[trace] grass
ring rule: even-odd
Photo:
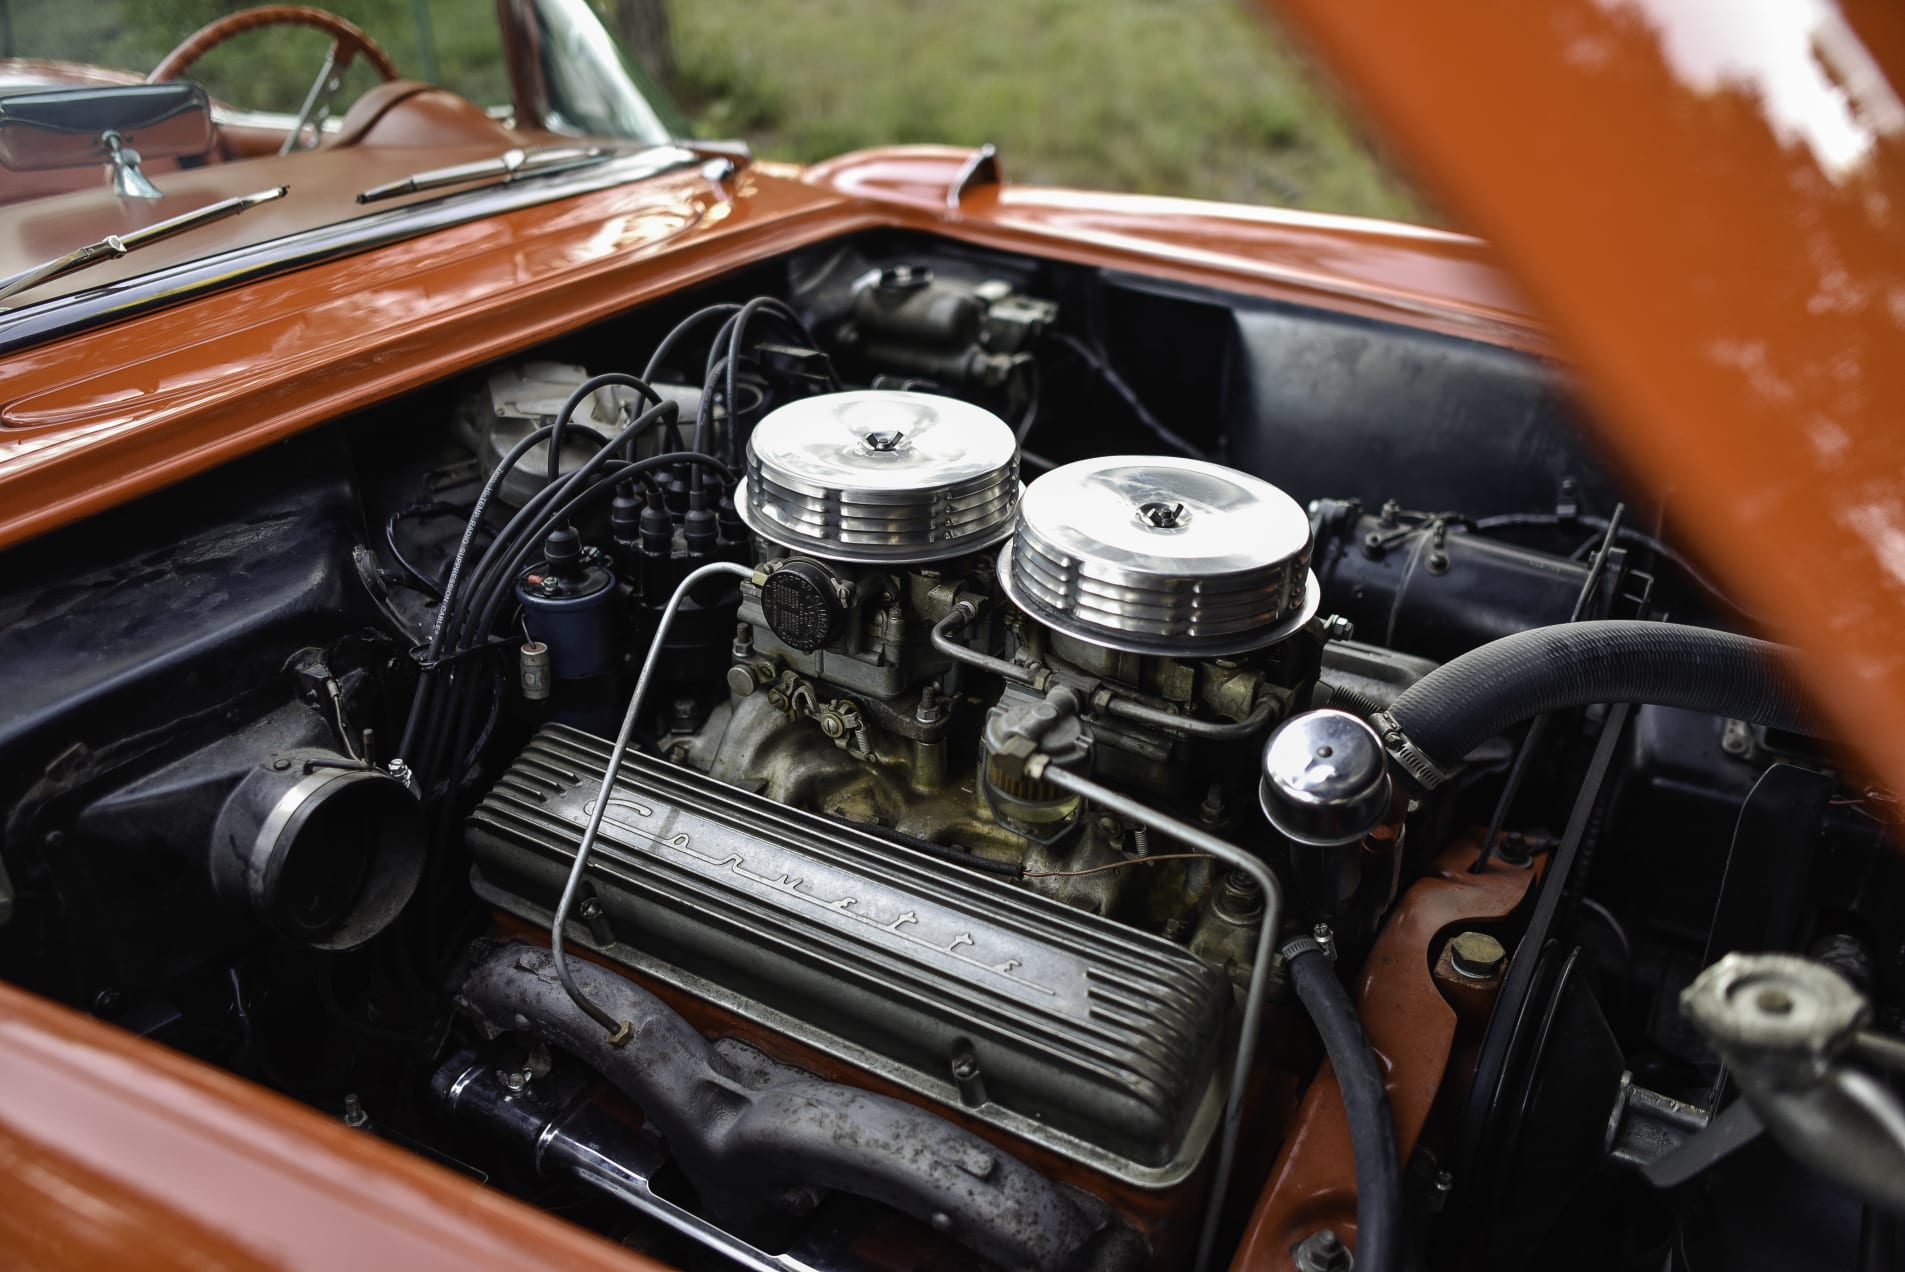
[[[0,54],[59,58],[141,73],[149,71],[183,36],[215,18],[253,6],[246,0],[0,0],[0,31],[10,43]],[[434,69],[436,80],[483,104],[507,101],[509,93],[496,24],[483,0],[316,0],[320,6],[363,27],[408,74],[425,77]],[[203,58],[190,73],[221,101],[244,108],[296,111],[321,64],[330,40],[318,31],[286,27],[242,35]],[[350,73],[338,102],[346,105],[377,79],[360,61]]]
[[[1418,220],[1429,215],[1321,94],[1296,53],[1261,21],[1246,0],[669,0],[677,72],[672,88],[703,136],[745,138],[764,156],[810,161],[866,146],[898,142],[997,143],[1008,180],[1199,197]],[[0,36],[17,52],[67,57],[140,71],[150,68],[182,33],[248,0],[0,0]],[[489,0],[319,0],[372,33],[410,74],[429,76],[487,105],[508,97]],[[243,38],[205,59],[195,73],[217,96],[242,106],[294,109],[322,57],[326,39],[310,31],[280,31]],[[344,102],[373,81],[362,67],[353,71]],[[612,23],[616,0],[590,0]]]
[[[703,135],[747,137],[763,155],[807,162],[858,147],[897,142],[997,143],[1008,179],[1020,181],[1180,195],[1419,220],[1427,215],[1417,198],[1382,164],[1315,86],[1296,55],[1239,0],[729,0],[673,0],[678,93]]]

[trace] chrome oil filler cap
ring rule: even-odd
[[[1259,795],[1263,810],[1275,829],[1299,843],[1318,847],[1355,844],[1382,821],[1390,806],[1393,789],[1382,741],[1367,723],[1346,711],[1321,708],[1292,717],[1274,730],[1264,749]]]
[[[826,394],[794,401],[773,410],[755,428],[747,445],[746,472],[736,502],[741,518],[753,532],[775,544],[818,558],[858,563],[921,563],[951,559],[997,543],[1011,533],[1020,495],[1018,447],[1010,426],[990,411],[953,398],[907,391],[867,390]]]
[[[1016,533],[1001,554],[999,575],[1010,599],[1031,616],[1058,633],[1114,650],[1185,657],[1241,653],[1282,640],[1315,615],[1321,591],[1310,569],[1311,535],[1308,518],[1292,497],[1257,477],[1205,461],[1163,456],[1108,456],[1063,465],[1027,486]]]

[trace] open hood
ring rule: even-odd
[[[1875,2],[1742,5],[1726,0],[1556,0],[1553,4],[1285,1],[1269,7],[1309,41],[1421,182],[1462,222],[1497,245],[1578,363],[1614,452],[1665,501],[1667,516],[1776,634],[1831,669],[1810,684],[1890,786],[1905,777],[1905,423],[1905,52],[1905,11]]]

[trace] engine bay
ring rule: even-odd
[[[1526,354],[1360,317],[884,231],[801,250],[314,431],[13,550],[0,577],[0,976],[211,1062],[675,1266],[796,1269],[1890,1268],[1905,1119],[1893,1090],[1905,972],[1895,806],[1815,726],[1789,656],[1674,543],[1669,503],[1625,484],[1588,442],[1563,371]]]

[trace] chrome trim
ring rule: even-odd
[[[426,191],[487,181],[507,183],[541,173],[558,171],[604,161],[614,156],[614,151],[604,147],[562,145],[535,148],[527,150],[513,148],[491,158],[417,172],[403,178],[367,189],[356,196],[356,203],[366,204]]]
[[[110,235],[6,279],[0,279],[0,301],[88,267],[100,260],[125,256],[134,251],[241,213],[251,208],[286,196],[290,187],[281,185],[255,194],[226,199],[121,235]],[[11,307],[0,305],[0,315]]]
[[[1002,184],[995,144],[988,142],[980,146],[961,167],[948,187],[945,198],[947,210],[957,212],[970,189],[979,184]]]
[[[322,791],[332,786],[360,781],[371,774],[366,770],[341,770],[325,768],[308,774],[286,790],[262,822],[244,859],[244,878],[247,897],[254,906],[263,909],[268,901],[266,882],[278,843],[293,818]]]
[[[457,193],[303,231],[270,242],[234,249],[64,297],[55,298],[0,315],[0,354],[6,354],[92,326],[122,320],[220,290],[367,251],[492,216],[626,184],[697,164],[701,157],[674,145],[661,145],[583,169]]]

